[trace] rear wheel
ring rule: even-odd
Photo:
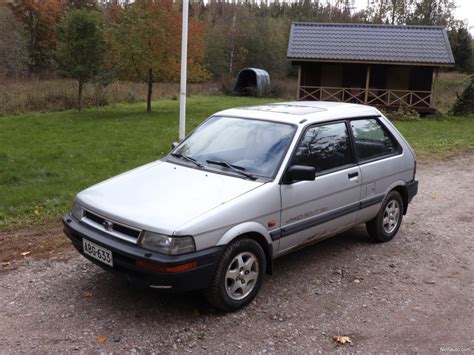
[[[207,299],[214,307],[227,312],[234,311],[245,306],[251,302],[258,292],[262,284],[266,265],[265,254],[261,246],[255,241],[248,238],[244,238],[231,243],[224,252],[219,262],[214,276],[211,282],[210,288],[205,293]]]
[[[377,216],[366,224],[369,235],[372,240],[376,242],[386,242],[392,239],[397,233],[401,225],[403,214],[403,201],[401,195],[396,191],[391,191],[387,196]]]

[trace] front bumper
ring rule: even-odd
[[[161,254],[144,249],[137,245],[120,240],[101,231],[92,228],[82,223],[70,215],[63,216],[64,233],[72,242],[75,248],[86,258],[106,270],[121,274],[131,282],[143,286],[174,291],[189,291],[207,288],[215,271],[216,265],[225,247],[219,246],[179,256],[170,256]],[[83,253],[83,238],[112,251],[114,267],[111,267]],[[188,271],[168,273],[164,272],[158,272],[136,266],[136,261],[141,261],[161,267],[172,267],[196,262],[198,266]]]

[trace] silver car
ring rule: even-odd
[[[258,293],[265,275],[271,273],[273,260],[304,245],[319,241],[364,223],[371,239],[377,242],[387,242],[397,234],[409,204],[417,192],[416,162],[413,150],[389,120],[375,108],[360,105],[328,102],[291,102],[226,110],[210,117],[181,142],[164,158],[119,175],[80,192],[74,201],[72,211],[63,218],[64,231],[81,254],[106,269],[123,274],[128,279],[152,288],[175,291],[202,289],[212,305],[224,311],[232,311],[247,305]]]

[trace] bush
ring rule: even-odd
[[[456,116],[466,115],[469,114],[474,113],[474,75],[471,75],[470,82],[465,88],[461,95],[458,95],[457,99],[452,108],[451,113]]]
[[[400,109],[396,111],[384,112],[384,115],[390,119],[391,120],[401,121],[405,121],[416,120],[420,118],[420,116],[418,112],[409,110],[407,109],[400,108]]]

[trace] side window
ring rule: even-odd
[[[337,123],[311,127],[304,133],[304,137],[299,144],[292,162],[295,165],[303,165],[315,167],[317,172],[319,172],[343,166],[348,164],[352,164],[353,160],[350,141],[345,123]]]
[[[361,119],[351,121],[351,125],[354,138],[355,148],[356,154],[359,160],[366,160],[387,155],[399,153],[399,146],[388,133],[380,124],[376,119]]]

